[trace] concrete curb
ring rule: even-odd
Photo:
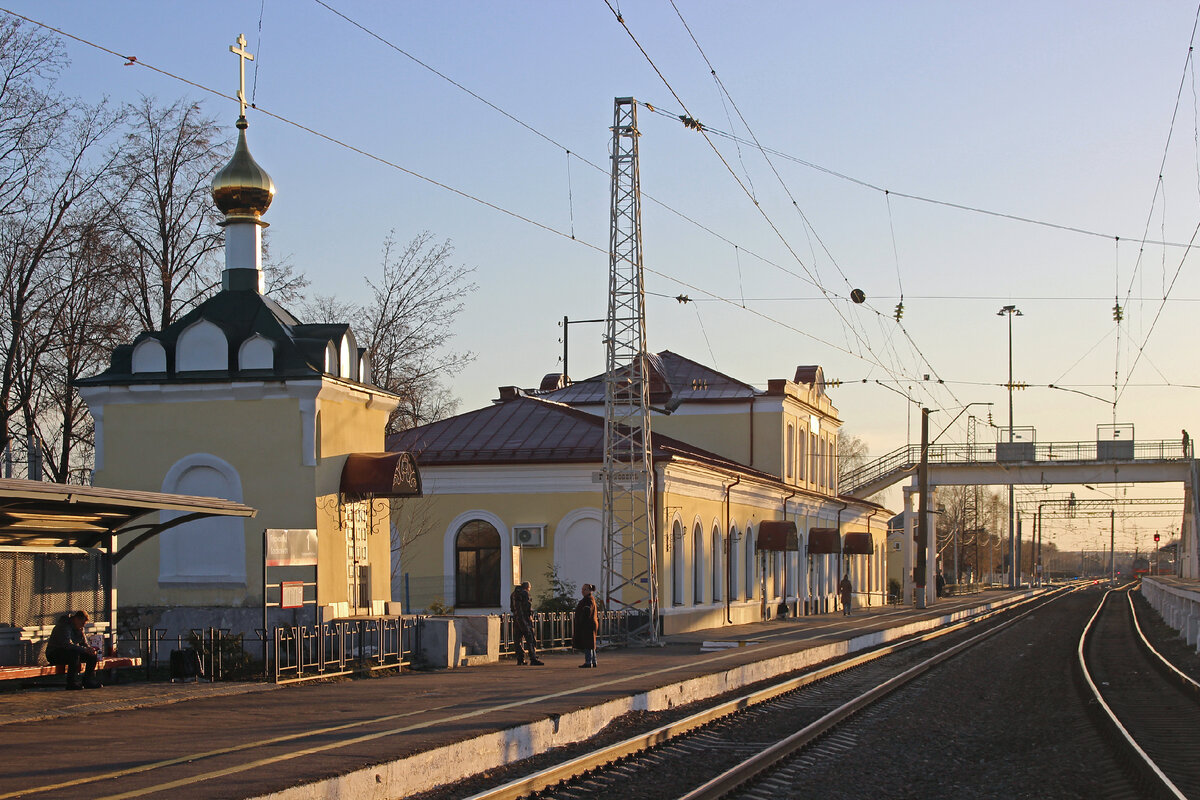
[[[716,696],[828,660],[966,619],[1026,599],[1035,593],[1030,591],[936,618],[914,622],[827,645],[823,645],[697,677],[545,719],[527,723],[315,782],[259,796],[253,800],[385,800],[420,793],[531,757],[549,749],[583,741],[618,718],[632,711],[660,711]]]

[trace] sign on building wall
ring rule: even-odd
[[[266,529],[266,566],[316,566],[318,562],[318,544],[317,531],[313,529]]]

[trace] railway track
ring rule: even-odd
[[[940,663],[988,638],[1066,593],[1061,591],[897,644],[874,650],[707,709],[676,722],[472,796],[469,800],[498,800],[523,797],[554,798],[617,797],[630,799],[682,796],[691,800],[722,797],[773,768],[819,738],[823,749],[840,747],[834,727]]]
[[[1194,756],[1200,741],[1196,726],[1200,716],[1200,686],[1162,657],[1147,639],[1141,627],[1128,589],[1106,592],[1079,641],[1078,662],[1083,680],[1093,697],[1103,724],[1142,774],[1150,794],[1172,798],[1200,798],[1200,764]]]

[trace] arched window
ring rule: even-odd
[[[754,531],[752,527],[748,525],[746,530],[745,539],[745,561],[744,566],[746,581],[745,579],[744,595],[745,599],[750,600],[755,596],[756,587],[755,572],[755,556]]]
[[[693,530],[693,544],[692,548],[693,560],[693,604],[703,604],[705,580],[703,536],[701,524],[696,523]]]
[[[500,604],[501,541],[498,531],[490,524],[481,520],[473,520],[460,527],[455,540],[456,563],[456,593],[455,606],[463,608],[493,607]]]
[[[719,528],[714,526],[712,531],[711,564],[712,598],[715,603],[723,599],[724,571],[723,566],[724,560],[723,556],[724,542]]]
[[[795,438],[794,425],[789,422],[786,427],[785,458],[785,473],[787,478],[792,478],[793,474]]]
[[[682,605],[684,601],[685,567],[685,541],[684,532],[680,523],[677,519],[672,526],[672,601],[674,605]]]
[[[740,588],[743,580],[741,564],[742,560],[741,553],[737,546],[739,535],[736,525],[731,525],[729,533],[729,553],[730,557],[729,572],[730,580],[729,595],[731,600],[736,600],[741,597]]]

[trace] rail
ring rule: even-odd
[[[1179,439],[1137,441],[1037,442],[1005,442],[980,444],[950,443],[929,445],[928,458],[930,464],[964,464],[1044,462],[1184,461],[1192,458],[1191,443],[1183,445]],[[915,469],[920,461],[920,444],[910,444],[897,449],[848,473],[840,482],[840,491],[852,495],[861,488]]]
[[[274,683],[292,683],[410,666],[413,652],[417,649],[415,618],[399,617],[381,617],[356,620],[343,620],[316,626],[282,626],[274,628],[267,671]]]

